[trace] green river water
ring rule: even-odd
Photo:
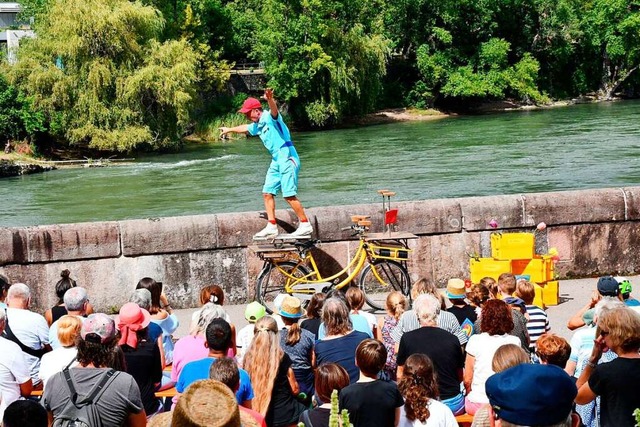
[[[396,200],[410,200],[640,185],[640,101],[625,101],[476,116],[454,117],[434,121],[397,123],[343,130],[294,134],[293,139],[302,160],[299,197],[307,207],[379,202],[376,189],[386,188],[397,192]],[[247,140],[194,145],[177,154],[139,157],[133,165],[113,167],[68,169],[0,180],[0,227],[17,226],[262,210],[261,186],[270,158],[257,137]],[[278,208],[287,204],[278,197]]]

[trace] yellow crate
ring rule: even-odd
[[[492,258],[470,258],[470,278],[473,283],[479,283],[480,280],[485,277],[492,277],[497,281],[500,274],[510,272],[511,268],[511,262],[507,260],[496,260]]]
[[[511,260],[511,272],[515,275],[527,275],[530,277],[529,281],[533,283],[543,283],[553,279],[554,273],[554,265],[551,258],[547,257],[538,257],[533,259],[515,260]]]
[[[535,250],[534,235],[531,233],[493,233],[491,236],[491,244],[492,258],[499,260],[517,260],[533,258]]]
[[[541,308],[544,308],[543,289],[544,288],[539,285],[535,283],[532,285],[534,286],[535,294],[533,305],[537,306]]]
[[[542,295],[544,304],[547,306],[551,306],[558,305],[559,301],[559,282],[554,280],[555,281],[548,281],[543,287],[543,291]]]

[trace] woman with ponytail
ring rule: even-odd
[[[307,407],[295,399],[300,390],[292,367],[292,360],[280,347],[277,325],[275,319],[269,316],[265,316],[256,322],[253,340],[244,359],[244,369],[249,373],[254,391],[254,397],[252,401],[252,408],[265,416],[265,420],[268,427],[284,427],[295,426],[301,414]]]
[[[457,427],[458,423],[449,407],[437,400],[439,395],[438,386],[433,364],[430,358],[424,354],[417,353],[408,357],[404,365],[403,376],[397,385],[405,401],[404,405],[401,409],[401,414],[399,427]]]
[[[298,323],[302,315],[301,303],[299,299],[291,296],[286,296],[283,301],[279,313],[285,326],[280,335],[280,344],[284,352],[289,355],[292,361],[292,366],[295,376],[300,388],[300,392],[305,394],[309,401],[314,392],[314,376],[313,367],[315,363],[314,354],[314,335],[310,331],[302,329]]]
[[[382,318],[378,320],[377,334],[376,338],[383,343],[387,351],[387,359],[383,371],[390,380],[396,380],[397,363],[396,362],[396,343],[391,334],[397,325],[400,318],[407,308],[407,301],[405,296],[399,291],[393,291],[388,294],[386,301],[386,310],[387,314]]]

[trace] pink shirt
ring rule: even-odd
[[[181,371],[186,364],[192,361],[202,359],[208,356],[209,351],[205,346],[205,339],[201,336],[196,336],[188,335],[179,339],[175,344],[173,355],[173,364],[171,372],[171,379],[173,382],[177,382]]]

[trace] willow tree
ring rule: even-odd
[[[36,38],[24,42],[19,51],[19,60],[9,71],[10,80],[33,99],[34,107],[42,111],[48,117],[51,135],[72,144],[101,150],[126,151],[145,146],[153,148],[167,147],[177,143],[188,123],[197,83],[196,67],[197,57],[186,40],[158,42],[164,21],[156,9],[126,0],[56,0],[49,3],[46,11],[35,24]]]

